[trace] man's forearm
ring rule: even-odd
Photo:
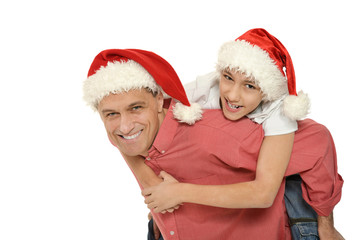
[[[144,158],[140,156],[131,157],[122,154],[123,157],[132,171],[142,187],[144,188],[152,186],[159,184],[159,183],[163,181],[155,174],[153,170],[144,163]]]
[[[133,169],[133,171],[139,182],[142,186],[144,188],[153,186],[157,185],[162,182],[162,179],[159,178],[150,167],[143,163],[145,165],[140,167],[136,173]]]

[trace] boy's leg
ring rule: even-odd
[[[286,178],[286,183],[284,199],[291,227],[292,237],[295,240],[319,240],[318,233],[317,217],[317,213],[306,203],[302,196],[302,192],[301,185],[302,180],[300,176],[298,175],[293,175]]]

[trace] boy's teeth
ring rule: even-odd
[[[133,139],[140,135],[141,131],[139,131],[139,132],[133,135],[129,136],[124,136],[122,135],[123,138],[127,140]]]
[[[238,109],[240,106],[230,104],[227,100],[227,102],[228,106],[233,109]]]

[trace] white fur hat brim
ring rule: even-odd
[[[93,110],[96,111],[99,103],[104,97],[110,94],[115,94],[125,92],[136,89],[147,88],[155,92],[162,91],[164,98],[170,98],[156,82],[150,73],[139,64],[131,59],[127,61],[120,61],[108,62],[105,67],[102,66],[96,73],[90,76],[84,81],[83,86],[84,99],[87,104],[90,105]],[[190,107],[178,102],[173,109],[174,117],[181,122],[191,125],[202,118],[202,110],[199,104],[193,102]]]
[[[135,89],[148,88],[155,92],[160,90],[159,86],[158,86],[153,78],[141,65],[134,61],[130,60],[124,62],[117,61],[113,62],[108,62],[107,67],[102,67],[94,74],[89,77],[84,81],[83,88],[84,95],[83,97],[86,103],[96,110],[99,103],[104,97],[110,94],[125,92]]]

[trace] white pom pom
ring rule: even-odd
[[[301,91],[300,91],[297,96],[291,95],[287,96],[284,100],[283,108],[284,114],[288,117],[293,120],[299,120],[305,118],[309,112],[310,106],[310,100],[307,94],[306,94]]]
[[[192,103],[190,107],[184,105],[180,103],[176,103],[176,104],[173,109],[173,114],[175,118],[179,120],[179,122],[183,122],[189,124],[189,125],[193,125],[196,121],[201,119],[202,117],[202,112],[203,112],[200,105],[196,103]]]

